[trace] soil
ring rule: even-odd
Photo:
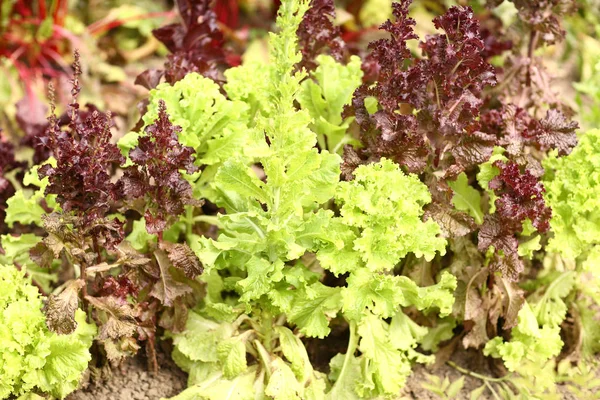
[[[177,367],[166,353],[159,352],[158,357],[160,369],[157,375],[153,375],[148,371],[146,359],[142,356],[128,360],[120,370],[114,370],[111,377],[105,381],[91,384],[67,397],[67,400],[157,400],[174,396],[178,394],[187,387],[187,375]],[[396,400],[441,400],[439,396],[423,388],[421,384],[428,383],[428,375],[438,375],[442,380],[447,377],[451,383],[465,375],[464,385],[455,399],[460,400],[470,400],[471,392],[482,385],[481,380],[463,374],[447,364],[441,364],[432,368],[421,365],[415,365],[404,389]],[[467,369],[489,376],[493,375],[490,371],[489,366],[483,357],[475,351],[458,350],[451,356],[451,361]],[[563,400],[582,400],[577,398],[563,387],[559,386],[558,390]],[[493,396],[487,391],[477,400],[494,400]]]
[[[431,392],[423,388],[422,384],[429,382],[428,375],[436,375],[442,380],[447,377],[450,382],[454,382],[464,376],[465,378],[464,385],[454,400],[471,400],[471,392],[483,385],[483,381],[479,379],[463,374],[456,369],[445,363],[436,366],[428,367],[420,364],[413,366],[413,370],[402,393],[400,398],[395,400],[441,400],[442,398]],[[454,363],[468,370],[487,376],[493,377],[494,375],[486,358],[479,352],[473,350],[469,351],[459,348],[454,352],[450,358]],[[585,397],[579,398],[569,391],[566,386],[560,384],[556,386],[556,390],[562,400],[581,400],[595,398],[592,388],[582,393]],[[496,400],[489,390],[485,390],[483,394],[476,399],[478,400]]]
[[[440,400],[441,398],[435,394],[427,390],[423,389],[421,385],[428,382],[427,375],[432,374],[438,376],[443,380],[446,376],[451,383],[460,378],[463,374],[448,365],[444,365],[433,372],[418,364],[418,366],[413,367],[413,372],[409,378],[407,384],[402,393],[404,396],[396,400]],[[469,376],[465,376],[464,386],[454,399],[459,400],[470,400],[471,392],[479,387],[483,384],[481,380]],[[562,400],[582,400],[595,398],[593,393],[589,391],[589,397],[579,398],[569,391],[566,386],[561,385],[557,385],[557,391],[560,395]],[[495,400],[492,394],[487,390],[476,400]]]
[[[86,387],[68,396],[66,400],[155,400],[172,397],[183,391],[187,386],[187,374],[179,369],[166,353],[158,352],[158,361],[160,368],[158,374],[154,375],[148,369],[146,358],[140,355],[125,362],[121,369],[113,369],[111,377],[103,381],[92,383]]]
[[[440,400],[439,396],[423,388],[422,384],[429,382],[428,375],[436,375],[443,381],[446,377],[451,382],[458,380],[464,375],[457,370],[444,363],[440,363],[432,366],[426,366],[419,364],[413,366],[413,370],[402,393],[405,399],[432,400]],[[488,365],[484,358],[480,353],[473,351],[466,351],[457,349],[450,359],[458,365],[472,371],[477,371],[482,374],[491,376]],[[467,400],[470,399],[470,393],[482,385],[482,381],[466,375],[463,387],[455,399]],[[485,394],[479,399],[492,399],[491,394],[489,397]]]

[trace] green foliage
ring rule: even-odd
[[[573,366],[570,360],[566,359],[558,363],[556,377],[557,382],[561,383],[567,387],[568,391],[578,399],[600,399],[600,379],[598,376],[599,367],[597,361],[582,361]]]
[[[483,213],[481,209],[481,196],[479,192],[469,185],[466,174],[462,172],[455,181],[448,182],[448,184],[454,193],[452,200],[452,203],[457,210],[464,211],[471,215],[479,225],[483,223]],[[481,166],[479,167],[484,168],[488,166]],[[492,165],[491,168],[495,168]],[[485,179],[487,180],[487,175]]]
[[[39,203],[42,198],[43,200],[43,192],[37,191],[29,196],[25,194],[24,189],[19,189],[11,198],[7,200],[7,215],[5,219],[6,223],[12,228],[15,222],[17,222],[25,225],[32,224],[41,225],[41,216],[46,213]]]
[[[228,82],[224,86],[229,98],[233,101],[241,101],[249,106],[249,125],[254,126],[254,117],[259,113],[269,114],[272,113],[272,107],[268,99],[268,80],[269,68],[265,68],[264,63],[257,61],[249,61],[240,66],[232,68],[226,70],[224,74]]]
[[[339,204],[343,223],[358,232],[357,237],[353,242],[352,248],[360,253],[363,261],[369,270],[374,271],[389,270],[402,258],[412,251],[417,257],[423,257],[428,261],[432,260],[436,253],[445,254],[446,241],[440,236],[441,230],[432,219],[422,223],[423,206],[432,200],[426,186],[421,183],[415,175],[405,175],[396,164],[389,160],[383,159],[378,163],[361,166],[354,171],[355,179],[348,182],[341,182],[336,197],[336,203]]]
[[[505,398],[556,398],[555,359],[562,349],[561,328],[568,312],[580,331],[582,355],[596,352],[598,333],[587,306],[600,296],[594,285],[585,288],[583,275],[595,275],[600,258],[597,209],[598,148],[593,131],[567,158],[552,156],[544,162],[546,199],[554,214],[549,246],[530,207],[531,193],[544,191],[524,157],[505,171],[497,161],[514,161],[520,142],[508,151],[485,142],[485,156],[460,172],[445,190],[427,189],[422,180],[431,184],[426,171],[420,176],[405,173],[398,164],[376,153],[356,153],[365,160],[352,160],[353,180],[340,182],[341,147],[352,140],[348,133],[352,119],[343,119],[342,111],[363,79],[358,57],[344,65],[325,55],[317,58],[318,67],[309,74],[295,67],[301,59],[295,36],[309,1],[283,1],[278,16],[278,33],[270,35],[269,63],[253,60],[225,72],[224,96],[215,84],[194,74],[171,86],[163,85],[153,91],[146,123],[154,120],[157,100],[164,99],[174,124],[182,126],[181,141],[195,149],[199,162],[206,165],[201,177],[189,176],[197,194],[208,198],[225,212],[205,221],[218,226],[218,233],[204,236],[193,234],[189,217],[181,220],[173,238],[183,234],[206,268],[207,295],[187,317],[186,330],[170,334],[175,342],[174,360],[190,374],[189,389],[176,398],[216,398],[347,399],[391,397],[398,395],[415,362],[428,363],[434,359],[417,350],[437,352],[441,343],[453,337],[455,328],[469,318],[476,326],[463,325],[473,348],[487,342],[483,354],[501,359],[511,373],[504,378],[482,378],[485,384],[471,392],[472,399],[488,393]],[[332,358],[328,377],[314,370],[301,337],[325,338],[341,326],[349,330],[347,351]],[[445,270],[446,242],[433,216],[444,212],[464,227],[461,237],[474,247],[462,265],[451,264],[461,281],[457,294],[457,279]],[[520,266],[510,282],[497,276],[499,260],[484,256],[471,241],[480,225],[479,242],[490,241],[503,256],[510,251]],[[464,383],[464,377],[454,382],[433,378],[425,386],[442,398],[456,398]],[[365,2],[359,16],[366,26],[390,11],[380,1]],[[543,253],[560,252],[574,264],[544,264],[543,270],[530,269]],[[561,155],[571,150],[575,127],[559,118],[566,126],[547,135],[567,134]],[[140,220],[128,239],[140,249],[153,238],[143,236]],[[524,207],[508,231],[511,203]],[[452,315],[455,297],[465,296],[464,309]],[[533,280],[516,284],[521,271],[530,272]],[[550,131],[552,112],[538,127]],[[453,208],[441,203],[445,194],[451,195]],[[499,336],[487,339],[492,326]],[[379,110],[370,100],[368,113]],[[539,156],[528,150],[518,157]],[[479,164],[479,171],[474,177],[471,167]],[[396,23],[403,23],[399,10]],[[462,256],[452,253],[452,262]],[[583,190],[577,186],[584,176]]]
[[[553,232],[547,247],[548,251],[558,252],[556,256],[547,256],[544,263],[544,269],[537,281],[540,286],[530,297],[536,302],[534,310],[540,322],[551,324],[561,324],[569,309],[575,320],[575,334],[577,338],[576,353],[589,360],[599,349],[600,332],[592,310],[600,304],[600,275],[598,269],[600,265],[600,221],[597,210],[600,205],[600,176],[597,171],[600,164],[600,130],[595,129],[580,135],[579,144],[568,156],[559,158],[554,155],[545,160],[543,164],[546,171],[544,182],[546,189],[545,199],[552,209],[553,215],[550,222]]]
[[[565,318],[567,311],[567,305],[564,300],[571,292],[574,288],[576,275],[575,271],[568,271],[558,274],[552,274],[549,284],[540,291],[538,291],[529,296],[528,301],[533,303],[532,309],[540,325],[552,325],[559,326]]]
[[[342,119],[343,106],[350,104],[353,93],[362,83],[361,59],[356,56],[352,56],[348,64],[344,65],[337,62],[330,56],[320,55],[316,60],[319,65],[310,75],[315,79],[307,79],[302,84],[302,88],[298,96],[298,100],[302,108],[308,110],[313,121],[311,128],[317,135],[318,143],[321,149],[327,149],[334,153],[342,154],[344,144],[352,143],[353,139],[346,133],[354,117]]]
[[[339,173],[340,157],[325,151],[319,153],[314,147],[316,140],[315,134],[309,129],[310,119],[306,111],[297,111],[293,104],[300,87],[301,73],[292,74],[294,65],[300,56],[295,52],[295,32],[293,28],[301,19],[293,8],[306,9],[307,4],[295,5],[291,3],[282,8],[280,20],[281,32],[270,39],[274,60],[267,70],[272,115],[263,109],[256,119],[256,126],[268,137],[268,144],[262,136],[255,147],[262,149],[258,158],[264,168],[266,182],[261,181],[243,159],[232,159],[224,163],[215,176],[213,187],[218,196],[217,203],[229,212],[220,216],[221,234],[217,240],[202,238],[192,245],[208,268],[224,269],[235,266],[246,271],[246,277],[238,281],[236,286],[241,294],[240,300],[244,302],[256,301],[264,295],[271,297],[274,303],[291,312],[294,306],[284,288],[282,292],[277,283],[292,281],[293,276],[284,273],[285,263],[299,258],[307,251],[317,250],[318,241],[333,220],[333,214],[329,211],[314,212],[318,206],[333,197]],[[319,292],[318,285],[311,288],[316,297]],[[293,318],[299,313],[293,312]]]
[[[495,202],[497,197],[494,191],[489,188],[489,182],[494,178],[499,175],[500,171],[493,163],[499,161],[509,161],[503,154],[505,150],[501,147],[494,147],[493,153],[489,160],[479,165],[479,171],[476,176],[479,184],[485,191],[489,197],[489,213],[494,213],[496,208]]]
[[[255,154],[249,138],[255,139],[248,131],[249,117],[249,108],[243,101],[229,100],[220,92],[220,87],[215,82],[196,73],[190,73],[173,85],[164,82],[151,91],[147,112],[142,116],[146,127],[152,124],[158,119],[159,100],[163,100],[171,123],[182,128],[177,137],[182,145],[192,147],[195,151],[197,165],[207,165],[202,173],[186,177],[194,187],[194,195],[213,199],[213,195],[206,186],[213,177],[217,167],[224,161],[244,153],[249,156]],[[119,146],[122,152],[126,154],[137,145],[139,133],[131,132],[120,139]]]
[[[85,313],[79,309],[76,314],[77,328],[74,333],[67,335],[58,335],[48,330],[42,308],[42,300],[36,287],[27,282],[24,273],[11,266],[0,265],[0,398],[7,398],[11,395],[20,395],[35,391],[40,391],[62,399],[78,387],[79,381],[91,358],[89,348],[96,333],[96,326],[85,322]]]
[[[391,2],[384,0],[369,0],[364,2],[364,3],[360,10],[359,17],[361,22],[364,26],[369,27],[379,25],[388,19],[392,15],[392,11]]]
[[[79,113],[80,67],[75,61],[71,103],[63,117],[61,104],[54,104],[45,137],[44,107],[27,98],[17,104],[18,120],[6,130],[11,141],[25,132],[25,143],[41,144],[27,154],[1,138],[0,187],[8,188],[1,202],[0,295],[0,398],[64,397],[76,387],[90,359],[89,348],[95,335],[99,365],[118,363],[145,344],[150,364],[155,361],[153,346],[162,333],[174,342],[173,360],[189,374],[189,388],[175,399],[397,399],[415,363],[443,362],[458,342],[504,364],[509,373],[491,378],[446,362],[465,375],[456,380],[428,375],[422,387],[442,399],[458,398],[467,380],[480,379],[483,384],[470,392],[470,398],[559,399],[558,383],[579,399],[600,387],[593,359],[600,350],[600,157],[600,130],[581,135],[579,147],[569,100],[563,103],[547,84],[552,81],[541,61],[551,45],[561,40],[561,20],[568,8],[528,1],[481,1],[455,7],[456,1],[369,0],[354,2],[283,0],[277,3],[277,31],[269,35],[269,55],[261,48],[271,0],[258,0],[227,13],[206,1],[194,5],[176,1],[183,21],[155,31],[157,20],[141,16],[142,7],[130,4],[113,9],[102,23],[89,30],[131,51],[151,32],[172,52],[163,70],[148,70],[135,81],[151,89],[141,131],[122,135],[116,148],[111,138],[111,114]],[[597,42],[574,31],[568,40],[595,44],[580,56],[579,113],[585,127],[600,123],[600,86]],[[27,159],[45,157],[46,149],[58,159],[53,168],[31,169],[20,182]],[[125,80],[122,68],[100,63],[89,70],[110,81]],[[52,40],[54,12],[42,17],[35,40]],[[580,3],[579,20],[597,26],[591,11],[596,0]],[[245,25],[260,21],[261,28],[236,35],[237,11]],[[124,61],[156,50],[154,38]],[[8,1],[0,19],[0,27],[13,24],[6,16],[16,1]],[[70,16],[63,27],[85,32],[83,24]],[[245,46],[244,64],[233,68],[227,66]],[[349,54],[363,54],[368,37],[376,37],[364,59]],[[382,23],[383,36],[370,32]],[[513,40],[517,30],[526,40]],[[336,346],[347,339],[345,352]]]
[[[38,226],[42,226],[41,216],[47,213],[41,205],[43,199],[46,206],[55,211],[61,208],[56,204],[56,195],[45,195],[44,192],[48,183],[48,178],[40,179],[38,175],[38,170],[40,166],[34,166],[25,175],[23,179],[23,184],[27,186],[30,185],[35,186],[39,189],[34,190],[28,189],[18,189],[14,195],[7,200],[7,205],[5,221],[11,229],[16,221],[22,225],[33,224]],[[55,165],[55,162],[52,158],[49,163]]]
[[[179,140],[182,145],[195,148],[198,161],[203,164],[212,165],[223,161],[233,156],[239,148],[243,148],[248,118],[247,112],[248,108],[243,102],[227,100],[220,92],[219,86],[213,81],[198,74],[190,73],[172,86],[167,83],[161,84],[150,92],[150,102],[148,106],[148,110],[143,117],[144,122],[147,126],[152,124],[158,119],[158,104],[160,99],[165,101],[170,121],[175,125],[181,126],[182,130],[179,134]]]
[[[132,225],[132,230],[126,239],[131,245],[134,249],[138,251],[143,252],[147,251],[149,244],[155,244],[157,240],[156,235],[147,233],[145,218],[140,220],[134,221]]]
[[[540,242],[542,237],[538,235],[533,237],[532,239],[526,241],[519,244],[518,251],[518,256],[529,258],[527,259],[532,259],[534,251],[538,251],[543,247]]]
[[[535,376],[535,369],[526,369],[531,366],[537,366],[545,364],[549,359],[558,355],[563,345],[560,335],[560,326],[557,324],[546,324],[542,325],[540,320],[537,318],[527,301],[518,313],[518,325],[511,330],[511,340],[506,342],[500,337],[496,337],[487,343],[484,349],[484,354],[497,358],[501,358],[509,371],[517,371],[526,376]]]
[[[49,181],[47,177],[40,179],[38,173],[39,166],[35,166],[25,173],[23,180],[23,185],[38,187],[34,190],[27,188],[17,190],[13,196],[7,200],[7,205],[5,222],[11,227],[17,222],[22,225],[32,224],[42,227],[42,216],[47,214],[42,204],[54,211],[59,211],[60,207],[56,201],[56,195],[43,195]],[[46,292],[50,292],[52,284],[59,280],[55,271],[40,267],[30,258],[29,251],[43,239],[32,233],[24,233],[19,235],[0,235],[0,243],[6,254],[0,254],[0,264],[16,264],[26,267],[28,275]],[[55,160],[51,158],[46,162],[55,165]]]
[[[600,214],[596,211],[600,206],[600,176],[598,172],[600,165],[600,130],[592,130],[580,136],[580,142],[570,155],[560,158],[552,156],[545,160],[543,164],[546,171],[544,182],[546,190],[545,199],[552,209],[553,215],[550,222],[554,235],[550,240],[547,250],[558,252],[571,260],[587,254],[593,246],[600,245]]]
[[[50,293],[52,284],[58,282],[58,277],[54,270],[50,270],[46,268],[42,268],[32,261],[29,253],[32,248],[42,240],[42,238],[30,233],[26,233],[18,236],[8,235],[0,235],[0,243],[6,254],[0,254],[0,264],[12,265],[16,263],[27,268],[27,274],[45,291]]]
[[[386,159],[356,168],[354,181],[340,182],[340,156],[326,149],[333,145],[329,141],[318,150],[315,146],[323,138],[343,141],[349,121],[343,121],[340,115],[353,90],[360,82],[360,66],[356,58],[346,67],[322,56],[313,81],[294,69],[301,56],[296,49],[296,29],[309,3],[290,0],[283,2],[278,17],[279,34],[271,34],[270,64],[262,66],[259,81],[241,72],[254,70],[251,63],[227,71],[229,98],[244,103],[253,117],[241,144],[253,148],[253,161],[239,151],[219,165],[210,186],[216,204],[227,212],[218,216],[219,237],[188,236],[189,243],[207,269],[203,279],[210,284],[207,296],[188,317],[186,330],[173,335],[175,345],[174,360],[190,373],[190,388],[176,398],[227,398],[226,392],[252,398],[264,395],[283,399],[368,398],[397,393],[410,373],[412,362],[432,362],[432,358],[415,351],[428,332],[403,313],[402,306],[447,315],[452,311],[456,279],[446,271],[439,275],[438,283],[422,288],[409,278],[392,274],[393,268],[409,254],[428,260],[445,253],[446,242],[438,225],[431,219],[423,222],[424,206],[432,200],[426,186],[414,175],[406,175],[398,165]],[[347,354],[334,357],[329,378],[313,370],[302,341],[283,325],[287,320],[303,336],[323,338],[331,334],[330,321],[340,315],[351,326]],[[323,268],[337,275],[349,273],[346,287],[322,284]],[[428,340],[433,347],[446,336],[434,335]],[[339,209],[339,216],[332,211],[333,205]],[[261,168],[250,165],[251,161],[258,162]]]
[[[600,57],[597,57],[594,61],[589,63],[591,71],[581,81],[573,84],[576,90],[583,95],[578,100],[586,125],[593,127],[597,127],[600,123],[600,113],[598,110],[598,106],[600,103]],[[596,41],[594,43],[598,48],[598,42]],[[587,38],[587,42],[589,43],[591,38]]]

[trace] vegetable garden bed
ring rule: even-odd
[[[0,8],[0,67],[10,79],[0,85],[2,135],[0,149],[0,399],[309,399],[591,399],[600,398],[600,121],[600,5],[594,0],[499,1],[399,0],[175,1],[175,12],[161,2],[110,3],[11,0]]]

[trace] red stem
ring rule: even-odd
[[[43,20],[46,18],[47,14],[47,10],[45,0],[38,0],[38,11],[39,17],[42,21]]]
[[[53,15],[54,25],[64,26],[64,24],[66,17],[68,13],[68,0],[55,0],[57,1],[55,9]]]

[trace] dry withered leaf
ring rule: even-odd
[[[113,365],[120,363],[124,359],[128,357],[134,356],[138,351],[140,347],[135,339],[131,337],[123,337],[117,340],[109,339],[102,340],[101,342],[103,345],[108,359]]]
[[[453,208],[445,206],[439,203],[432,203],[427,207],[425,215],[432,218],[440,227],[442,231],[442,235],[447,238],[462,237],[474,231],[477,226],[474,219],[466,213],[458,211]]]
[[[517,321],[518,314],[525,301],[524,292],[515,282],[511,282],[506,279],[497,279],[498,285],[496,285],[502,293],[503,297],[502,296],[503,314],[504,320],[503,329],[507,330],[511,329],[517,325],[518,319]]]
[[[160,248],[166,252],[169,259],[174,267],[184,272],[187,277],[192,279],[203,273],[203,267],[198,258],[191,248],[186,244],[179,243],[175,244],[164,241],[160,243]]]
[[[167,254],[162,250],[157,250],[154,252],[160,271],[160,277],[151,290],[150,295],[161,301],[162,304],[166,306],[173,306],[175,299],[192,292],[192,288],[186,284],[176,281],[169,270],[172,266]]]
[[[103,321],[99,329],[98,340],[113,339],[118,339],[122,337],[130,337],[135,334],[137,327],[135,320],[138,314],[137,309],[132,304],[113,296],[98,297],[86,296],[86,300],[98,311],[104,314],[100,317]]]
[[[55,259],[55,253],[42,241],[30,249],[29,253],[31,260],[39,266],[43,268],[50,268],[53,260]]]
[[[51,294],[48,299],[44,309],[46,316],[46,324],[50,330],[58,334],[69,334],[75,331],[77,324],[75,320],[75,311],[77,310],[79,302],[79,292],[85,284],[83,280],[79,279],[70,282],[62,292],[58,295]]]

